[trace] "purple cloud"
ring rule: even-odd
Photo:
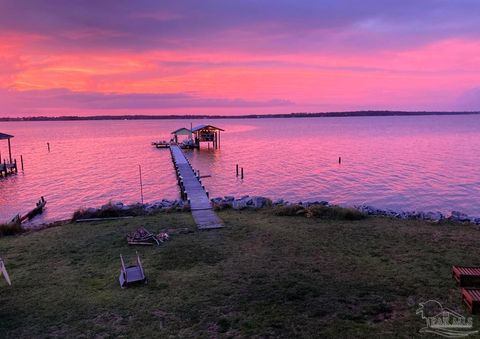
[[[134,110],[176,108],[203,108],[207,107],[222,108],[280,107],[294,105],[289,100],[275,99],[262,101],[258,100],[247,100],[239,98],[230,99],[220,98],[205,98],[186,93],[164,94],[136,93],[129,94],[109,93],[85,92],[75,92],[65,89],[57,89],[22,91],[0,89],[0,114],[8,114],[11,112],[35,110],[57,109],[100,110]]]
[[[453,37],[478,37],[480,33],[480,22],[478,18],[480,3],[474,0],[409,0],[395,1],[373,0],[353,0],[347,1],[325,0],[284,1],[274,0],[263,1],[243,0],[207,0],[203,1],[189,0],[172,2],[147,0],[132,1],[124,0],[73,0],[69,1],[55,0],[44,1],[32,0],[5,0],[0,3],[0,31],[10,31],[40,34],[48,37],[49,41],[39,41],[55,49],[75,50],[85,48],[144,50],[152,49],[186,49],[204,46],[208,48],[246,50],[253,49],[257,52],[275,51],[324,50],[331,48],[357,49],[374,48],[392,48],[425,43],[438,39]]]

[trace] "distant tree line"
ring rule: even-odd
[[[48,116],[20,117],[0,117],[0,121],[71,121],[94,120],[149,120],[172,119],[241,119],[264,118],[300,118],[323,117],[357,117],[380,116],[410,116],[433,115],[455,115],[480,114],[480,111],[454,112],[426,111],[377,111],[369,110],[367,111],[329,112],[310,113],[304,112],[281,114],[266,114],[234,115],[229,116],[225,115],[106,115],[84,116],[56,116],[52,117]]]

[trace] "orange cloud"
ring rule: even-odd
[[[464,39],[447,39],[419,47],[402,50],[384,50],[374,53],[363,52],[354,54],[343,51],[258,54],[253,53],[190,51],[162,50],[110,52],[89,49],[76,53],[69,52],[50,54],[45,43],[35,47],[37,42],[49,39],[40,35],[25,35],[10,33],[2,36],[0,48],[0,87],[13,88],[19,91],[63,88],[71,91],[127,94],[132,93],[168,94],[175,93],[190,93],[204,98],[242,99],[250,101],[289,100],[297,105],[283,109],[319,111],[324,110],[364,109],[455,109],[455,99],[464,92],[479,85],[480,76],[480,41]],[[247,113],[256,113],[255,108],[250,108]],[[80,36],[94,32],[77,32]]]

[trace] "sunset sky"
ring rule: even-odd
[[[256,0],[201,0],[168,1],[140,0],[0,0],[0,116],[124,114],[248,114],[361,110],[480,110],[480,2],[476,0],[345,0]]]

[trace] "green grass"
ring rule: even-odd
[[[452,264],[479,265],[480,232],[470,226],[447,224],[433,225],[422,221],[373,218],[352,221],[315,218],[275,216],[270,210],[252,211],[225,210],[218,213],[227,226],[220,230],[173,235],[170,241],[158,247],[128,247],[125,238],[126,233],[141,225],[152,231],[168,228],[195,228],[190,213],[168,213],[109,222],[71,224],[13,237],[0,238],[0,253],[4,258],[13,283],[11,288],[0,280],[0,337],[91,337],[96,336],[123,337],[357,337],[386,336],[414,337],[425,323],[414,313],[419,302],[434,299],[453,309],[466,314],[450,272]],[[123,290],[117,285],[121,253],[128,262],[134,260],[136,250],[141,254],[149,284]],[[479,318],[475,317],[475,328],[480,329]]]

